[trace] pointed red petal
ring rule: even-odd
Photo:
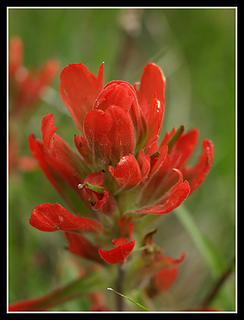
[[[192,129],[192,130],[185,134],[181,134],[176,141],[172,147],[170,151],[170,156],[172,160],[172,162],[179,157],[179,153],[181,155],[180,160],[179,162],[178,160],[177,167],[180,169],[185,164],[192,154],[196,147],[198,142],[199,133],[198,129]]]
[[[41,127],[43,142],[45,148],[47,152],[53,158],[58,161],[60,166],[65,168],[65,167],[69,168],[69,171],[73,173],[74,176],[81,176],[85,173],[84,170],[84,166],[82,160],[78,154],[74,150],[70,148],[68,144],[56,133],[57,127],[54,126],[54,122],[55,120],[52,114],[48,114],[43,117]]]
[[[103,87],[103,63],[99,69],[98,75],[97,77],[88,70],[84,65],[80,63],[81,64],[72,64],[63,69],[60,78],[61,78],[60,91],[61,96],[65,104],[69,110],[78,129],[80,129],[83,133],[83,121],[86,114],[88,112],[92,109],[97,96]]]
[[[113,164],[116,165],[119,161],[122,156],[127,155],[134,152],[135,146],[135,139],[133,125],[129,113],[121,108],[116,106],[110,106],[106,111],[110,116],[112,120],[112,124],[111,129],[108,134],[111,142],[112,150],[111,159]]]
[[[180,205],[187,197],[189,195],[190,189],[189,183],[185,180],[183,183],[183,179],[182,174],[178,169],[174,169],[178,174],[179,175],[179,179],[178,183],[173,186],[163,197],[157,204],[150,207],[145,207],[147,208],[137,210],[138,213],[161,214],[165,214],[168,213],[172,211]]]
[[[194,167],[190,168],[185,167],[184,169],[183,167],[183,174],[184,176],[189,182],[191,190],[191,193],[195,191],[201,184],[205,179],[209,172],[211,168],[213,160],[213,156],[214,146],[211,140],[203,140],[202,145],[202,153],[199,158],[197,163]]]
[[[184,260],[186,255],[184,252],[179,259],[172,259],[171,257],[165,256],[164,255],[162,259],[166,262],[167,262],[167,265],[157,272],[153,279],[153,284],[158,293],[160,293],[168,289],[172,286],[176,279],[178,274],[178,264],[182,263]]]
[[[167,145],[169,141],[170,141],[174,134],[175,134],[176,130],[174,127],[169,134],[169,132],[166,132],[164,137],[160,145],[160,147],[161,149],[161,146],[166,145]]]
[[[55,204],[45,203],[47,204],[42,204],[35,207],[32,211],[31,217],[29,221],[32,226],[42,231],[51,232],[59,230],[66,231],[75,231],[94,232],[98,232],[103,230],[103,226],[96,221],[91,219],[80,217],[74,215],[57,203]]]
[[[130,154],[121,158],[114,171],[112,166],[108,167],[111,174],[115,179],[120,186],[126,187],[132,187],[138,184],[141,180],[142,179],[140,166],[135,158],[132,154]]]
[[[108,137],[108,133],[111,128],[111,123],[112,121],[110,115],[101,110],[96,109],[89,112],[86,116],[84,122],[84,132],[94,161],[99,161],[103,163],[109,161],[111,152],[111,142]]]
[[[80,256],[86,259],[101,263],[103,262],[100,257],[98,253],[98,248],[92,244],[89,240],[86,239],[83,235],[69,232],[65,232],[65,236],[67,241],[69,245],[69,251],[73,254]]]
[[[100,247],[99,252],[100,255],[108,264],[124,263],[126,259],[133,249],[135,244],[135,240],[129,242],[121,245],[116,248],[107,251],[103,251]]]
[[[162,110],[163,108],[164,110],[165,102],[165,90],[166,80],[160,67],[153,63],[148,63],[145,67],[141,78],[140,87],[138,94],[138,100],[147,119],[148,115],[152,101],[153,98],[157,98],[160,102]]]
[[[152,142],[158,138],[161,130],[164,113],[165,106],[162,103],[158,98],[154,96],[151,103],[150,108],[148,112],[147,127],[147,139],[146,146],[150,145]]]
[[[144,150],[141,150],[139,154],[138,161],[139,164],[141,169],[141,176],[142,174],[141,180],[142,180],[146,179],[149,173],[151,168],[150,161],[150,156],[145,154]]]

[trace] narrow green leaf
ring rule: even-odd
[[[144,306],[138,302],[137,302],[131,298],[117,291],[112,288],[107,288],[107,290],[109,290],[126,299],[134,304],[145,311],[151,311],[148,309]]]
[[[184,126],[182,124],[177,130],[173,136],[168,143],[168,153],[170,152],[173,146],[180,135],[184,130]]]

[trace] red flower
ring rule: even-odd
[[[93,218],[93,222],[84,221],[56,205],[44,205],[45,211],[40,211],[41,206],[34,209],[30,222],[41,230],[54,231],[58,228],[64,231],[71,252],[95,261],[105,261],[109,263],[123,263],[134,248],[135,241],[131,239],[134,223],[128,214],[166,214],[178,207],[205,179],[211,167],[213,159],[213,143],[209,140],[203,140],[203,150],[196,165],[190,168],[187,163],[196,147],[198,140],[198,129],[193,129],[186,133],[183,126],[166,133],[160,145],[158,143],[165,107],[165,89],[166,81],[161,69],[153,63],[146,64],[140,83],[130,84],[124,81],[112,81],[103,87],[103,63],[100,67],[97,76],[93,75],[82,63],[69,65],[61,73],[60,93],[73,118],[75,124],[82,135],[75,135],[74,140],[78,153],[71,149],[63,139],[56,133],[57,128],[54,124],[54,117],[49,113],[42,119],[42,142],[31,134],[29,141],[31,151],[46,176],[59,193],[68,203],[77,215],[83,214]],[[101,224],[106,224],[106,233],[101,230],[88,241],[81,232],[85,231],[80,225],[93,228],[95,219]],[[171,264],[171,269],[164,269],[161,274],[167,273],[171,281],[176,275],[176,271]],[[102,250],[112,242],[116,248],[106,251]],[[62,217],[66,222],[61,224],[58,217]]]
[[[21,39],[17,37],[13,37],[10,41],[9,60],[9,69],[10,91],[10,98],[11,96],[10,105],[11,111],[16,115],[20,114],[25,110],[33,107],[38,101],[48,85],[52,82],[54,78],[57,74],[59,67],[59,63],[55,60],[49,60],[38,70],[31,70],[26,68],[22,66],[23,54],[23,47]]]
[[[81,156],[76,155],[57,134],[53,116],[47,114],[43,119],[42,125],[43,145],[30,136],[30,147],[33,153],[47,177],[64,198],[69,200],[60,183],[60,178],[66,182],[85,202],[93,206],[93,211],[102,208],[101,203],[109,207],[111,212],[116,208],[112,195],[119,193],[124,189],[137,188],[134,205],[123,209],[141,213],[165,214],[170,212],[182,203],[203,181],[207,175],[212,164],[213,156],[213,145],[210,140],[203,140],[203,151],[197,164],[191,168],[187,167],[187,162],[196,147],[198,139],[198,132],[196,128],[184,134],[184,127],[166,134],[159,147],[157,143],[162,123],[165,106],[165,79],[161,70],[156,64],[149,63],[144,69],[140,84],[131,85],[123,81],[112,81],[103,88],[103,63],[99,69],[97,78],[83,64],[73,64],[65,68],[61,74],[61,80],[60,89],[62,98],[69,109],[76,125],[82,132],[83,136],[75,135],[75,144]],[[110,190],[105,187],[102,195],[87,187],[78,189],[77,185],[82,185],[94,170],[98,174],[103,172]]]
[[[161,266],[159,270],[158,271],[156,267],[156,271],[151,278],[150,284],[146,287],[146,291],[149,297],[154,298],[155,296],[160,294],[166,290],[168,290],[174,283],[178,275],[178,270],[179,272],[178,265],[181,264],[184,260],[186,255],[184,252],[179,259],[172,259],[171,257],[167,256],[164,255],[161,250],[158,250],[156,254],[154,254],[154,264],[158,266]]]

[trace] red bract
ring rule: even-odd
[[[119,238],[121,239],[114,239],[113,242],[114,245],[118,247],[115,248],[107,251],[103,251],[100,247],[99,252],[100,255],[107,263],[112,264],[123,263],[127,260],[126,259],[133,249],[135,244],[135,240],[128,242],[128,240],[124,238]]]
[[[162,259],[165,263],[167,265],[157,272],[153,278],[153,285],[155,290],[158,294],[170,288],[175,281],[177,277],[178,273],[178,265],[184,261],[186,255],[182,253],[182,255],[179,259],[175,259],[175,260],[167,256],[163,256]]]
[[[83,133],[83,123],[85,115],[93,108],[93,105],[98,94],[101,90],[103,86],[103,64],[100,66],[97,77],[88,70],[84,65],[80,63],[81,64],[72,64],[65,68],[62,72],[60,78],[61,78],[60,91],[61,96],[65,104],[71,113],[71,114],[78,129],[80,129]]]
[[[51,232],[59,230],[66,231],[73,231],[94,232],[98,232],[103,230],[103,226],[95,220],[90,219],[76,216],[74,215],[57,203],[58,204],[54,204],[46,203],[35,207],[32,212],[30,220],[30,224],[34,227],[42,231]]]
[[[69,251],[73,254],[81,257],[95,262],[101,263],[103,262],[98,253],[98,248],[90,241],[83,236],[84,235],[69,232],[65,232],[65,236],[69,246]]]

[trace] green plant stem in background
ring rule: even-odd
[[[41,311],[50,309],[65,302],[73,299],[79,296],[84,294],[86,295],[95,291],[100,290],[105,287],[105,281],[104,274],[101,270],[96,272],[92,272],[85,276],[81,278],[75,280],[62,287],[56,289],[52,291],[46,295],[42,297],[37,298],[35,303],[32,304],[31,309],[33,311]]]
[[[182,224],[187,232],[190,236],[195,245],[203,256],[208,264],[212,275],[215,279],[219,277],[225,271],[226,267],[224,262],[213,245],[207,237],[203,234],[195,223],[195,222],[191,215],[185,206],[181,205],[181,206],[175,209],[176,215],[179,220]]]
[[[234,258],[229,267],[222,275],[216,283],[212,289],[206,296],[203,301],[204,302],[200,305],[203,307],[208,307],[214,299],[225,282],[229,277],[232,273],[234,268],[235,263],[235,259]]]
[[[123,264],[119,264],[118,268],[118,272],[116,286],[117,291],[119,292],[123,291],[123,285],[125,274],[125,265]],[[123,311],[124,309],[124,300],[121,295],[117,295],[116,298],[116,303],[117,311]]]
[[[232,296],[230,296],[230,291],[225,287],[222,286],[231,273],[233,269],[233,262],[231,263],[231,267],[227,268],[226,263],[219,254],[214,246],[210,241],[201,231],[196,224],[190,213],[184,205],[182,205],[176,209],[175,208],[176,215],[184,227],[186,231],[190,236],[195,245],[203,256],[209,267],[211,275],[216,283],[213,290],[212,287],[204,300],[204,304],[203,306],[213,301],[217,294],[222,296],[222,297],[228,304],[233,306],[232,302]]]

